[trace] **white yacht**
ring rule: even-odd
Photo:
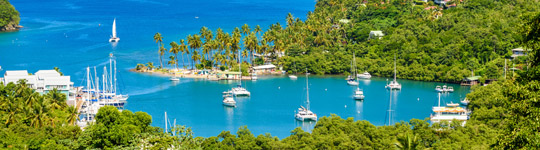
[[[233,88],[232,89],[230,92],[232,95],[237,96],[250,96],[250,92],[248,91],[240,85],[237,85],[237,87]]]
[[[394,80],[389,83],[384,87],[390,90],[396,89],[397,90],[401,90],[401,85],[397,82],[396,77],[396,60],[394,60]],[[396,59],[395,56],[394,58]]]
[[[171,76],[170,81],[178,81],[181,80],[177,77],[172,77]]]
[[[112,35],[110,39],[109,38],[109,42],[117,42],[121,39],[118,37],[117,38],[116,27],[116,19],[114,19],[112,29]]]
[[[224,96],[223,101],[223,105],[231,107],[236,107],[236,102],[232,96],[233,95],[227,94],[225,95]]]
[[[297,79],[297,76],[293,74],[290,74],[289,77],[291,79]],[[296,66],[295,64],[295,69],[294,73],[296,73]]]
[[[297,76],[295,75],[289,75],[289,78],[292,79],[297,79]]]
[[[362,89],[358,88],[355,90],[354,99],[357,100],[363,100],[365,97]]]
[[[361,74],[358,74],[357,76],[358,78],[363,79],[370,79],[371,77],[370,73],[366,72],[365,72]]]
[[[442,87],[440,86],[436,86],[435,90],[438,92],[453,92],[454,90],[452,86],[448,86],[444,85]]]
[[[440,104],[440,92],[438,95],[439,99],[438,106],[432,108],[434,114],[430,115],[430,119],[432,123],[439,123],[442,121],[448,121],[450,122],[454,120],[461,121],[463,121],[461,125],[464,126],[466,122],[469,118],[467,110],[461,107],[457,107],[460,105],[456,105],[452,103],[447,105],[447,107],[441,107]]]
[[[317,115],[310,110],[309,95],[309,90],[308,77],[307,68],[306,71],[306,83],[307,99],[307,103],[306,108],[302,106],[301,105],[299,109],[298,107],[298,111],[295,115],[295,118],[300,121],[309,121],[311,120],[316,121],[317,119]]]

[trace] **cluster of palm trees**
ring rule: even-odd
[[[206,68],[215,67],[222,65],[229,67],[238,63],[244,58],[248,57],[252,66],[256,53],[265,62],[274,62],[278,58],[286,55],[287,50],[292,47],[304,50],[310,47],[327,47],[340,46],[348,42],[346,35],[346,29],[353,27],[353,25],[340,22],[340,19],[347,17],[346,11],[340,11],[332,12],[327,9],[315,9],[316,13],[308,12],[307,19],[305,22],[289,13],[286,18],[287,25],[285,29],[279,23],[273,24],[264,32],[258,24],[252,31],[250,26],[245,24],[239,28],[237,27],[230,33],[224,32],[220,27],[214,32],[206,27],[202,27],[198,34],[188,35],[185,39],[181,39],[177,42],[173,41],[169,43],[168,50],[163,43],[163,37],[159,32],[154,35],[153,39],[158,45],[158,54],[160,62],[159,68],[163,68],[163,57],[168,51],[169,53],[167,64],[174,68],[178,69],[180,59],[184,70],[191,62],[191,69],[195,69],[195,65],[200,64],[198,68]],[[334,5],[331,10],[335,9],[337,10],[346,9],[341,5]]]
[[[14,124],[25,124],[29,126],[37,128],[47,126],[54,126],[66,124],[74,125],[78,118],[78,112],[76,108],[72,106],[68,106],[66,102],[66,95],[59,92],[55,89],[50,91],[46,94],[42,95],[29,88],[25,80],[21,80],[16,84],[10,83],[5,86],[0,83],[0,117],[2,125],[8,126]]]

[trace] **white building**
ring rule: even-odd
[[[6,85],[11,82],[16,83],[20,80],[23,79],[27,81],[26,84],[37,92],[41,94],[45,94],[52,90],[56,88],[59,92],[64,94],[67,96],[68,104],[75,99],[75,88],[73,87],[73,83],[70,79],[70,76],[61,76],[57,71],[53,70],[40,70],[33,75],[28,74],[27,70],[20,70],[16,71],[6,71],[4,77],[2,81],[4,85]]]
[[[371,31],[369,34],[369,39],[373,39],[376,38],[381,39],[384,35],[385,34],[381,31]]]

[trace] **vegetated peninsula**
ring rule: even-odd
[[[0,0],[0,31],[9,31],[16,30],[22,27],[23,26],[19,26],[20,16],[19,18],[19,13],[15,8],[14,6],[10,4],[8,0]]]
[[[388,77],[393,76],[393,56],[397,54],[397,78],[415,80],[459,83],[467,77],[480,76],[480,82],[498,79],[504,71],[505,59],[512,59],[516,69],[524,68],[525,57],[514,56],[511,50],[525,47],[518,42],[521,38],[519,32],[523,17],[536,13],[540,10],[540,4],[535,1],[526,0],[508,1],[466,0],[436,1],[442,4],[437,4],[430,0],[407,1],[403,0],[394,0],[390,1],[372,0],[361,1],[353,0],[336,1],[332,0],[322,0],[317,2],[315,10],[307,13],[306,21],[289,14],[285,16],[286,24],[274,23],[261,32],[261,27],[245,24],[228,33],[219,28],[213,31],[203,26],[199,33],[194,33],[182,39],[153,39],[160,43],[167,43],[155,51],[164,59],[156,63],[163,67],[168,64],[175,65],[181,64],[193,68],[194,62],[196,69],[218,69],[237,68],[239,59],[253,66],[270,63],[290,73],[302,73],[306,67],[309,72],[316,74],[350,74],[353,53],[357,59],[357,70],[361,72],[366,71],[375,76]],[[149,68],[140,63],[137,68]],[[182,62],[187,57],[193,62]],[[247,57],[252,61],[248,62]]]

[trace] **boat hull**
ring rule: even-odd
[[[358,100],[362,100],[366,97],[363,95],[358,95],[353,97],[355,98],[353,99]]]
[[[111,38],[110,37],[109,42],[119,42],[120,38],[113,38],[115,37]]]

